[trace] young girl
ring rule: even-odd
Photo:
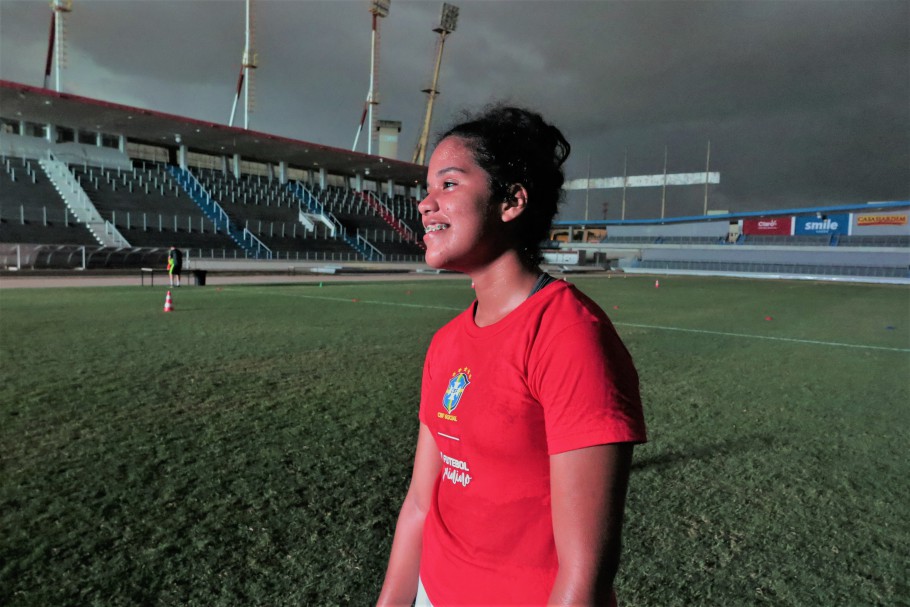
[[[603,310],[573,286],[541,272],[539,243],[546,238],[560,198],[564,163],[571,148],[559,131],[533,112],[499,106],[444,133],[428,166],[427,195],[418,206],[425,229],[426,261],[431,267],[463,272],[473,280],[477,301],[436,333],[425,360],[420,408],[420,427],[411,482],[400,513],[378,605],[435,605],[615,605],[612,587],[619,560],[622,519],[633,445],[646,440],[636,372],[628,353]]]

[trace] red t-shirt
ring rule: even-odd
[[[545,605],[558,569],[551,519],[549,455],[595,445],[646,440],[637,376],[630,356],[606,315],[596,304],[567,282],[557,282],[534,294],[502,320],[488,327],[478,328],[473,321],[474,304],[437,332],[430,346],[424,368],[419,419],[433,432],[443,463],[424,528],[420,575],[431,602],[438,607],[449,605]]]

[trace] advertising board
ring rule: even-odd
[[[850,219],[849,214],[833,214],[821,217],[811,216],[796,217],[794,224],[794,234],[799,235],[830,235],[834,234],[845,235],[849,233],[849,223]]]
[[[783,235],[788,236],[792,234],[792,217],[778,217],[774,218],[743,219],[743,233],[747,235]]]
[[[879,214],[875,215],[857,215],[857,225],[862,226],[902,225],[906,225],[908,221],[908,215],[904,214],[894,214],[882,215]]]

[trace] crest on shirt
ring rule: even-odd
[[[471,375],[470,369],[466,368],[461,368],[453,373],[443,398],[443,406],[450,416],[458,405],[463,395],[465,390],[470,383]]]

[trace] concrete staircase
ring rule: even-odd
[[[130,247],[130,244],[111,222],[104,219],[101,215],[66,164],[57,158],[52,152],[48,151],[47,156],[38,162],[72,214],[76,217],[77,221],[86,225],[93,236],[100,245],[107,247]]]

